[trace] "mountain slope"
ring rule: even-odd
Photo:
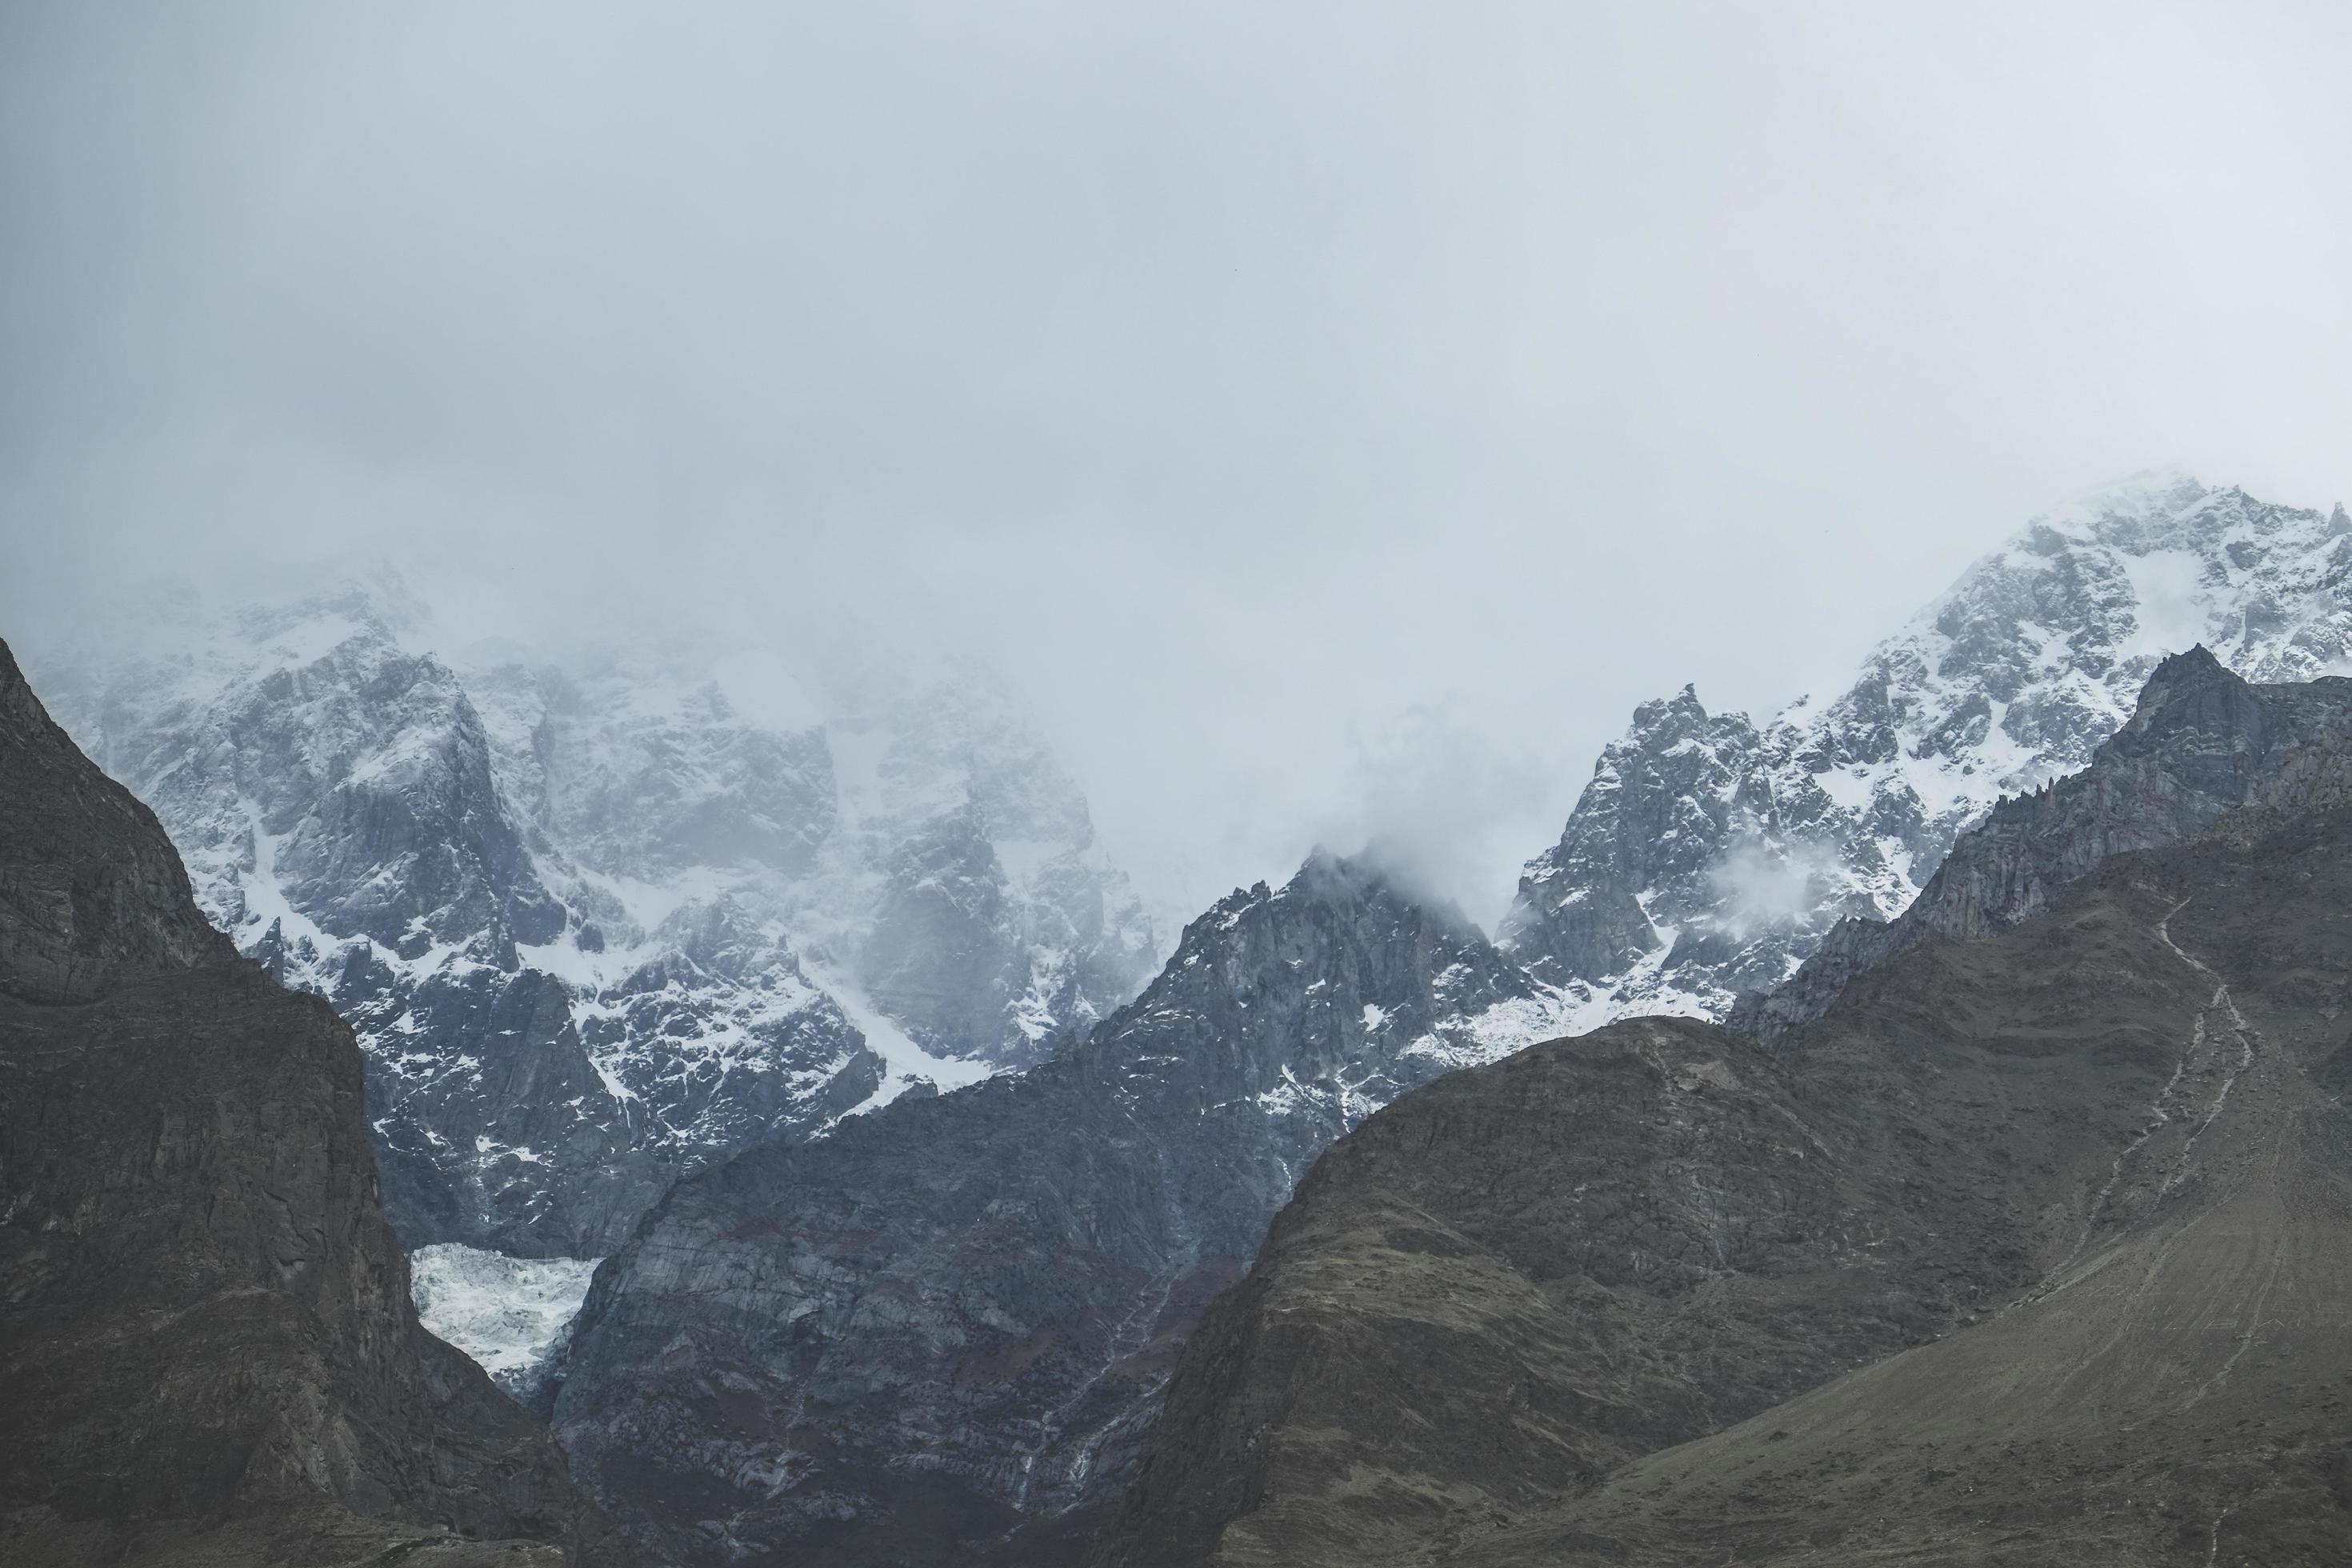
[[[2149,1101],[2147,1119],[2081,1211],[2078,1229],[2018,1301],[1990,1322],[1855,1373],[1716,1436],[1633,1464],[1592,1494],[1461,1555],[1464,1564],[1684,1563],[1731,1546],[1756,1563],[2014,1562],[2093,1565],[2161,1563],[2258,1565],[2337,1563],[2352,1552],[2352,1481],[2342,1440],[2346,1368],[2351,1363],[2352,1127],[2340,1102],[2349,1058],[2342,1024],[2352,822],[2340,808],[2316,818],[2227,823],[2215,840],[2125,860],[2069,907],[2105,903],[2145,921],[2203,993],[2180,1037],[2179,1074]]]
[[[812,1144],[757,1150],[678,1184],[596,1279],[577,1326],[556,1423],[589,1485],[646,1537],[696,1559],[805,1552],[841,1563],[1066,1561],[1129,1471],[1172,1350],[1210,1295],[1244,1268],[1297,1175],[1328,1141],[1412,1085],[1539,1037],[1549,1005],[1458,915],[1414,905],[1370,868],[1318,854],[1286,887],[1236,892],[1193,923],[1161,977],[1083,1044],[1029,1072],[935,1099],[904,1099]]]
[[[2339,1481],[2345,1226],[2352,1223],[2352,1128],[2336,1104],[2352,1055],[2341,1019],[2352,963],[2352,756],[2337,740],[2310,748],[2294,788],[2170,847],[2111,857],[2035,918],[1980,941],[1929,933],[1770,1046],[1695,1020],[1633,1019],[1447,1079],[1405,1098],[1333,1147],[1276,1224],[1255,1272],[1213,1308],[1176,1372],[1150,1456],[1100,1559],[1105,1564],[1660,1563],[2333,1562],[2352,1547],[2352,1514]],[[2304,689],[2313,702],[2346,701],[2333,680]]]
[[[362,1563],[397,1553],[433,1563],[615,1561],[600,1519],[581,1502],[547,1434],[457,1352],[424,1333],[407,1302],[407,1269],[383,1219],[362,1107],[362,1060],[350,1030],[318,999],[289,994],[206,924],[154,816],[89,763],[48,718],[0,645],[0,1556],[46,1563]]]
[[[1871,654],[1854,683],[1832,700],[1801,700],[1760,727],[1739,715],[1708,715],[1692,690],[1637,710],[1631,733],[1605,750],[1558,844],[1530,862],[1497,942],[1544,979],[1591,995],[1598,1015],[1662,1010],[1720,1018],[1738,994],[1779,986],[1844,917],[1892,920],[1925,888],[1960,832],[2007,795],[2024,795],[2088,763],[2095,749],[2130,719],[2137,695],[2163,657],[2203,643],[2242,679],[2262,683],[2309,681],[2352,658],[2352,517],[2277,506],[2177,474],[2152,474],[2083,496],[2033,521]]]

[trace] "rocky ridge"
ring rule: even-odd
[[[1892,922],[1851,917],[1840,922],[1792,978],[1775,991],[1747,995],[1730,1011],[1729,1025],[1769,1040],[1794,1025],[1822,1016],[1853,977],[1935,934],[1972,940],[2002,931],[2042,911],[2059,892],[2115,854],[2179,843],[2239,806],[2299,801],[2352,744],[2352,680],[2332,676],[2310,683],[2256,686],[2241,680],[2200,645],[2158,666],[2130,722],[2099,748],[2087,769],[2026,795],[2006,798],[1959,839],[1918,899]]]

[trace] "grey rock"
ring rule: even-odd
[[[88,1002],[122,985],[226,959],[235,951],[196,910],[184,869],[149,808],[105,781],[58,735],[8,655],[0,654],[0,721],[9,737],[10,788],[0,798],[0,834],[13,849],[0,890],[0,966],[11,993],[31,1003]]]

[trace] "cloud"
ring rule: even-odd
[[[1842,863],[1832,845],[1802,839],[1783,841],[1751,833],[1738,839],[1708,871],[1709,880],[1725,903],[1719,921],[1733,941],[1743,942],[1759,931],[1786,926],[1820,908],[1823,880],[1834,875]]]
[[[1318,832],[1322,841],[1344,853],[1358,848],[1405,890],[1428,900],[1454,906],[1483,924],[1490,924],[1499,910],[1490,869],[1499,859],[1528,857],[1558,830],[1553,809],[1557,790],[1551,773],[1531,755],[1500,747],[1443,706],[1420,706],[1372,735],[1355,738],[1353,773],[1345,795]]]
[[[124,563],[235,584],[274,558],[362,550],[445,579],[474,630],[592,637],[603,619],[660,618],[804,647],[852,637],[981,649],[1040,708],[1110,835],[1208,891],[1268,873],[1361,791],[1359,742],[1419,707],[1545,775],[1527,843],[1469,830],[1407,857],[1472,855],[1469,908],[1488,919],[1635,703],[1689,681],[1751,710],[1834,683],[1875,637],[2050,497],[2159,461],[2310,505],[2335,500],[2352,418],[2351,193],[2334,161],[2352,134],[2352,10],[2327,5],[1656,5],[1296,4],[761,6],[176,5],[0,10],[0,626],[121,622]],[[1461,778],[1381,816],[1415,824],[1487,786]]]

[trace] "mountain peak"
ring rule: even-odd
[[[1709,713],[1697,695],[1695,685],[1687,683],[1671,697],[1645,701],[1634,710],[1625,741],[1621,742],[1648,752],[1664,752],[1691,742],[1706,742],[1727,736],[1746,737],[1753,731],[1745,716],[1737,712]]]
[[[161,817],[179,845],[204,910],[287,983],[332,997],[366,1047],[386,1200],[404,1240],[589,1255],[609,1251],[672,1176],[754,1141],[814,1136],[892,1084],[925,1078],[947,1087],[1042,1058],[1061,1033],[1085,1031],[1139,991],[1156,958],[1149,919],[1095,840],[1086,802],[1032,721],[984,683],[881,682],[835,726],[778,731],[740,710],[709,664],[710,637],[687,626],[672,650],[618,637],[588,651],[511,646],[446,663],[420,626],[438,634],[394,570],[276,573],[287,592],[241,605],[190,605],[120,643],[53,649],[58,718]]]
[[[1393,892],[1392,879],[1378,855],[1370,847],[1351,856],[1343,856],[1320,844],[1314,847],[1282,890],[1286,894],[1300,894],[1328,902],[1358,900],[1384,891]]]
[[[673,1475],[654,1523],[698,1544],[706,1498],[728,1497],[730,1538],[780,1558],[817,1552],[831,1562],[898,1560],[895,1520],[918,1508],[961,1531],[955,1561],[1043,1561],[1012,1535],[1115,1498],[1158,1405],[1167,1346],[1247,1263],[1274,1212],[1328,1142],[1420,1083],[1562,1033],[1557,1004],[1453,910],[1415,899],[1373,850],[1346,857],[1318,844],[1282,888],[1237,889],[1188,925],[1176,954],[1143,994],[1041,1067],[943,1098],[904,1101],[818,1142],[762,1148],[680,1184],[604,1270],[576,1330],[556,1417],[588,1476]],[[744,1419],[688,1448],[648,1434],[702,1429],[697,1405],[715,1374],[743,1394]],[[676,1264],[689,1255],[753,1284],[738,1297],[680,1289]],[[906,1432],[926,1433],[926,1468],[915,1473],[898,1461]],[[735,1489],[754,1466],[767,1480],[757,1497]]]
[[[2210,649],[2200,641],[2181,651],[2166,656],[2158,665],[2151,677],[2151,684],[2192,679],[2235,679]]]
[[[2259,700],[2251,685],[2227,668],[2201,642],[2159,661],[2139,696],[2132,717],[2110,744],[2128,745],[2191,729],[2220,733],[2231,730],[2233,718],[2238,727],[2258,726]]]

